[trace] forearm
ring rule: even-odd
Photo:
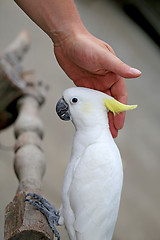
[[[81,20],[73,0],[35,0],[31,1],[25,0],[15,0],[15,1],[24,12],[25,12],[43,31],[47,33],[56,45],[57,44],[66,37],[70,34],[71,34],[77,31],[86,31],[86,30]]]

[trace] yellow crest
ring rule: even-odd
[[[126,105],[121,103],[113,98],[107,99],[106,98],[102,100],[104,100],[105,107],[113,113],[114,115],[121,112],[134,109],[138,106],[136,105]]]

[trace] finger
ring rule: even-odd
[[[123,78],[119,78],[119,81],[115,82],[115,83],[111,88],[111,94],[115,99],[124,104],[127,104],[127,92],[125,82]],[[119,130],[123,128],[125,119],[125,112],[124,112],[117,114],[114,118],[114,122],[115,128]]]
[[[92,78],[90,75],[90,79],[88,80],[89,84],[90,82],[91,88],[104,92],[105,92],[111,88],[115,83],[116,82],[119,80],[119,76],[118,76],[112,72],[109,72],[105,75],[92,75]]]
[[[114,117],[114,125],[117,130],[119,130],[123,128],[125,120],[125,112],[122,112],[120,113],[115,116]]]
[[[103,56],[103,60],[102,58],[103,63],[103,67],[106,69],[119,75],[122,77],[127,78],[135,78],[140,76],[142,72],[137,69],[133,68],[129,66],[123,62],[117,57],[112,53],[108,51],[106,51],[106,52]]]
[[[113,138],[116,138],[118,135],[118,129],[115,128],[114,120],[114,116],[113,113],[109,112],[108,113],[109,127]]]

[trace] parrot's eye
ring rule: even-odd
[[[74,104],[78,102],[80,100],[76,97],[74,97],[70,100],[72,104]]]

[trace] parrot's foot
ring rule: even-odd
[[[55,235],[55,237],[59,240],[60,240],[60,236],[59,233],[55,227],[54,225],[55,223],[57,227],[60,224],[58,223],[60,216],[59,211],[57,211],[53,204],[50,203],[40,195],[33,193],[29,193],[26,195],[25,202],[26,200],[29,204],[33,206],[42,213],[44,214],[49,224]],[[32,199],[27,198],[27,197],[31,197]]]

